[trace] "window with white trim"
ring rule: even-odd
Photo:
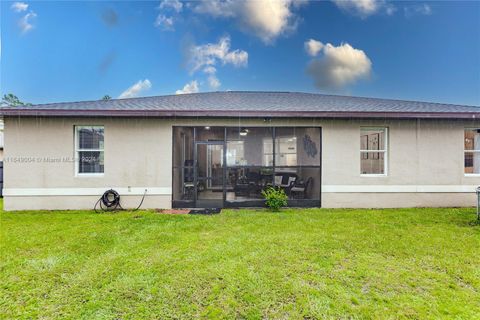
[[[464,134],[464,172],[466,175],[473,174],[480,174],[480,129],[473,129],[465,129]]]
[[[104,174],[104,126],[75,126],[75,142],[76,164],[76,173],[80,175],[89,175]]]
[[[370,127],[368,128],[361,128],[360,133],[360,170],[361,175],[387,175],[387,132],[388,132],[387,128],[374,128]]]

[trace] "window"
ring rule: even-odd
[[[464,134],[464,174],[480,174],[480,129],[465,129]]]
[[[227,160],[227,165],[232,166],[236,166],[245,165],[244,146],[244,141],[227,141],[227,152],[226,156]]]
[[[386,175],[387,151],[387,128],[361,128],[360,139],[360,159],[361,175]]]
[[[297,166],[320,166],[320,149],[321,145],[320,140],[320,132],[319,128],[287,127],[283,127],[279,128],[276,128],[275,147],[276,151],[276,166],[292,167]]]
[[[76,135],[75,139],[76,165],[76,173],[81,175],[84,174],[104,174],[104,126],[76,126],[75,131]]]
[[[280,137],[276,136],[276,166],[297,166],[297,136],[285,137]],[[281,130],[276,130],[279,131]]]
[[[273,166],[273,160],[274,156],[273,147],[273,141],[271,137],[267,137],[263,138],[263,164],[266,166]]]
[[[227,136],[226,140],[227,146],[227,166],[269,166],[273,165],[273,156],[272,129],[267,127],[233,127],[231,128],[227,128]]]

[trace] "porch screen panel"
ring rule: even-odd
[[[241,167],[227,167],[227,188],[226,201],[232,202],[253,201],[264,201],[261,192],[266,188],[273,185],[273,167],[250,167],[245,166]]]
[[[173,186],[173,200],[192,201],[193,203],[194,195],[194,173],[193,128],[189,127],[173,127]]]
[[[261,191],[268,187],[273,185],[273,158],[274,154],[273,145],[273,128],[269,127],[240,127],[227,127],[226,148],[226,162],[227,166],[226,175],[227,188],[226,197],[227,202],[239,203],[247,201],[257,201],[260,206],[263,200]]]
[[[275,130],[275,167],[274,186],[284,189],[290,200],[320,200],[320,195],[321,172],[320,167],[321,148],[320,139],[320,128],[310,127],[277,127]]]
[[[223,192],[226,206],[264,206],[262,191],[273,186],[283,189],[288,196],[289,204],[295,206],[300,206],[304,204],[310,206],[320,205],[321,179],[321,129],[317,127],[239,127],[174,127],[173,153],[173,200],[177,201],[177,205],[189,205],[184,202],[192,201],[190,205],[195,206],[194,173],[195,153],[197,157],[197,174],[202,174],[204,158],[202,148],[194,151],[194,141],[216,146],[213,142],[224,143],[224,159],[222,167],[224,168],[224,185]],[[202,198],[202,193],[221,196],[220,190],[208,186],[203,186],[197,180],[197,201]]]
[[[227,160],[227,166],[264,166],[268,167],[273,165],[273,153],[272,128],[266,127],[235,127],[231,128],[227,128],[227,152],[226,156]]]

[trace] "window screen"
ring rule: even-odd
[[[104,126],[77,126],[75,130],[76,134],[76,146],[77,168],[77,174],[104,174]]]
[[[361,174],[368,175],[382,175],[386,174],[387,143],[387,128],[361,128],[360,137],[360,154]]]

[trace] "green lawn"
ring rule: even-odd
[[[176,216],[147,212],[100,214],[89,212],[37,212],[1,213],[0,318],[95,318],[100,319],[139,318],[246,318],[250,319],[271,318],[351,318],[355,319],[384,318],[448,318],[465,319],[480,318],[480,226],[475,223],[474,209],[339,210],[315,209],[300,210],[292,209],[276,213],[248,210],[224,210],[219,216]]]

